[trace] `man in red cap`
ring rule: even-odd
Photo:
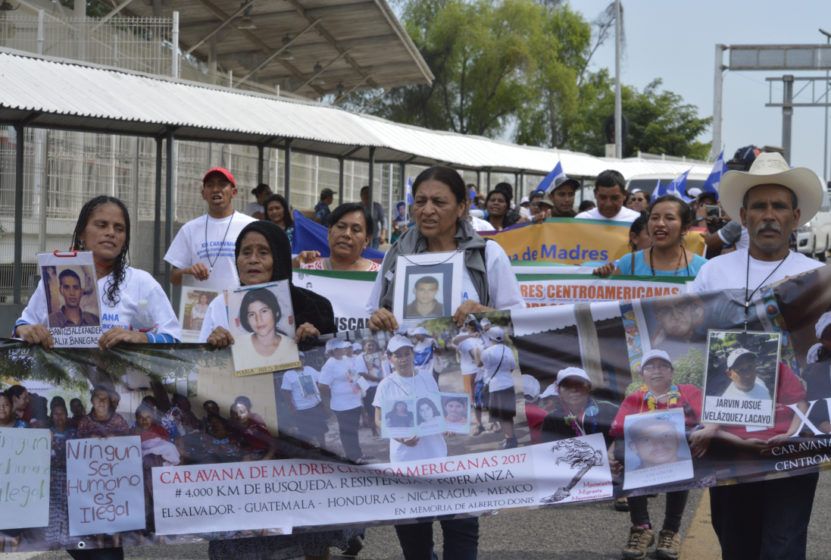
[[[202,197],[208,204],[208,213],[184,224],[175,237],[164,258],[173,266],[171,273],[171,282],[175,285],[185,284],[202,288],[221,290],[239,285],[234,256],[235,245],[238,234],[249,223],[256,220],[249,216],[233,210],[232,202],[238,193],[233,175],[226,168],[214,167],[204,175],[201,192]],[[192,279],[184,278],[191,275]]]

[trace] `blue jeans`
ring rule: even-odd
[[[440,521],[444,539],[443,560],[476,560],[478,547],[479,525],[478,518],[464,518],[460,519],[448,519]],[[433,549],[433,521],[419,523],[396,525],[395,528],[401,545],[405,560],[433,560],[437,558]]]
[[[723,560],[745,559],[764,560],[803,560],[806,554],[807,534],[818,477],[818,473],[728,486],[710,488],[712,524],[721,544]]]

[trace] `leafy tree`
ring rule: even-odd
[[[591,73],[587,69],[594,51],[613,34],[615,11],[607,9],[593,23],[596,30],[592,39],[592,26],[560,0],[400,0],[403,24],[436,77],[432,84],[394,88],[388,92],[366,92],[350,94],[343,104],[349,108],[369,112],[391,120],[441,130],[496,137],[511,129],[514,141],[524,144],[565,148],[601,156],[605,152],[604,123],[614,111],[614,83],[606,69]],[[662,89],[658,78],[641,91],[627,85],[622,88],[623,111],[630,127],[623,155],[632,156],[639,151],[705,159],[710,146],[694,139],[708,127],[710,119],[697,117],[697,107],[684,103],[680,95]]]
[[[582,57],[588,46],[590,27],[565,6],[545,7],[531,0],[507,0],[496,3],[486,0],[411,0],[403,4],[403,18],[405,27],[435,76],[433,84],[394,88],[367,110],[394,121],[468,134],[497,136],[519,119],[525,131],[522,135],[535,141],[545,138],[549,125],[540,123],[540,116],[576,111],[576,68],[585,62]],[[346,105],[366,108],[367,97],[375,99],[376,93],[351,95]]]

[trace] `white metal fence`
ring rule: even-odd
[[[25,298],[36,285],[36,253],[67,248],[82,203],[104,193],[122,199],[131,213],[132,229],[131,264],[152,271],[153,267],[153,231],[155,219],[156,145],[154,139],[54,130],[26,129],[25,136],[23,214],[23,261]],[[40,10],[36,15],[0,13],[0,46],[28,52],[167,76],[177,72],[184,79],[229,85],[231,76],[210,72],[206,65],[173,49],[176,21],[168,18],[112,18],[105,21],[88,18],[57,18]],[[242,211],[253,198],[249,191],[257,184],[257,147],[212,143],[176,142],[174,176],[174,233],[181,224],[206,212],[200,191],[201,179],[206,170],[218,164],[232,170],[240,191],[234,207]],[[9,301],[12,290],[15,160],[15,151],[18,141],[13,127],[0,127],[0,302]],[[328,187],[338,192],[339,166],[337,159],[296,153],[292,155],[290,202],[297,209],[310,209],[317,203],[321,189]],[[376,165],[374,196],[391,214],[394,201],[399,199],[400,167],[391,165]],[[359,200],[359,189],[368,182],[369,168],[367,163],[346,160],[344,167],[344,197],[334,203]],[[264,150],[264,180],[277,192],[284,192],[284,155],[277,149]],[[421,168],[408,165],[404,173],[414,178]],[[503,180],[514,181],[513,176],[492,176],[491,184]],[[248,81],[246,87],[261,90],[271,89]],[[466,173],[466,182],[476,182],[476,173]],[[164,193],[159,220],[165,219]]]

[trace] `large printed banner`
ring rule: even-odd
[[[531,307],[654,297],[666,295],[676,295],[686,292],[686,285],[690,278],[676,277],[643,277],[621,276],[603,278],[592,275],[590,268],[579,266],[547,266],[514,264],[513,269],[518,279],[526,305]],[[366,306],[377,272],[362,272],[294,269],[293,284],[309,289],[326,297],[332,302],[338,331],[346,331],[367,328],[369,317]]]
[[[687,291],[686,283],[692,278],[668,277],[616,277],[612,279],[606,279],[584,274],[516,274],[524,299],[528,307],[637,299],[683,294]]]
[[[152,545],[163,535],[189,535],[187,540],[238,539],[304,530],[486,512],[504,508],[549,506],[803,474],[831,466],[831,351],[817,344],[816,325],[827,325],[831,303],[831,267],[825,267],[762,290],[759,299],[745,310],[743,290],[542,307],[483,315],[458,328],[448,317],[425,320],[409,345],[388,334],[352,329],[304,348],[303,366],[283,372],[235,378],[229,350],[189,344],[118,347],[113,351],[67,348],[46,352],[13,340],[0,343],[0,382],[4,389],[17,383],[29,389],[30,407],[11,416],[0,407],[0,457],[4,474],[0,488],[0,529],[22,550]],[[573,368],[570,389],[559,395],[549,389],[564,368]],[[384,435],[383,426],[420,434],[413,446]]]
[[[563,218],[550,218],[539,224],[525,224],[513,227],[500,232],[483,232],[482,235],[498,242],[503,248],[513,262],[541,262],[576,265],[614,261],[630,251],[629,238],[630,223],[625,222]],[[684,245],[694,253],[703,254],[704,242],[700,228],[694,228],[684,236]]]
[[[483,232],[483,235],[497,241],[503,248],[512,261],[526,261],[558,263],[572,265],[579,265],[586,262],[615,261],[629,251],[629,223],[593,220],[578,220],[570,218],[551,218],[540,224],[525,224],[496,233]]]

